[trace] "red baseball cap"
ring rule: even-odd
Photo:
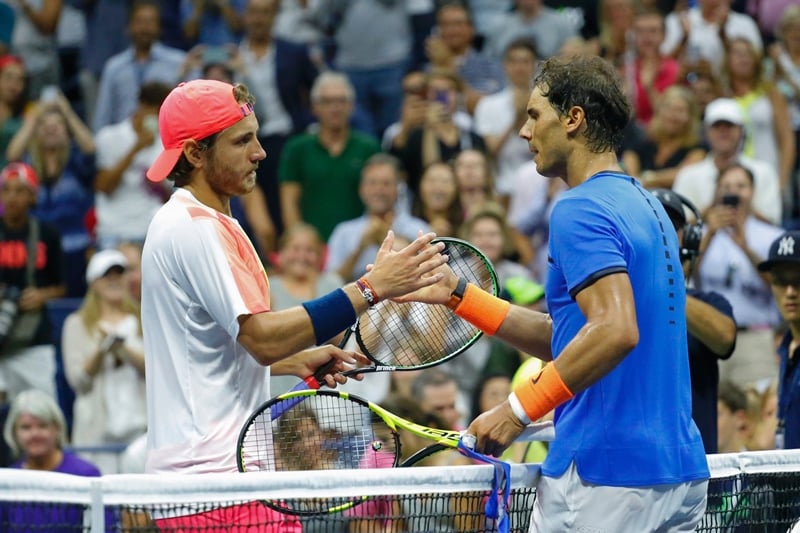
[[[165,179],[175,166],[182,152],[184,142],[191,139],[199,141],[231,126],[253,112],[252,105],[238,103],[234,95],[234,86],[220,81],[200,79],[182,83],[172,90],[161,105],[159,113],[159,130],[164,149],[146,173],[148,180],[159,182]]]
[[[38,178],[36,172],[30,165],[20,162],[14,162],[7,165],[0,174],[0,185],[10,180],[17,180],[25,185],[36,195],[38,191]]]

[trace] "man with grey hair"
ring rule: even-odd
[[[400,182],[400,163],[393,155],[378,153],[369,158],[363,166],[359,188],[359,195],[366,208],[363,215],[337,224],[328,241],[328,258],[326,264],[326,271],[335,272],[345,281],[353,281],[361,276],[366,270],[366,265],[372,262],[387,232],[391,229],[397,237],[413,241],[420,230],[426,232],[430,231],[428,224],[423,220],[412,216],[403,209],[397,209],[398,193]]]
[[[316,80],[311,90],[312,111],[319,121],[317,132],[294,136],[287,143],[280,157],[278,175],[280,182],[280,197],[284,228],[288,228],[301,221],[311,224],[318,230],[322,239],[326,242],[337,223],[360,216],[363,212],[364,207],[358,193],[361,169],[367,159],[381,150],[378,141],[371,136],[351,130],[350,123],[354,107],[354,90],[347,77],[340,73],[330,71],[321,74]]]

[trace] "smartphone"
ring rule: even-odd
[[[40,101],[45,102],[53,102],[57,100],[58,94],[58,88],[52,84],[47,86],[43,87],[40,95]]]
[[[740,202],[740,197],[735,194],[726,194],[722,196],[721,201],[722,205],[730,206],[735,208],[739,206]]]

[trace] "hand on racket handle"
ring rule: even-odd
[[[357,372],[348,372],[354,365],[358,366],[369,364],[369,359],[359,352],[347,351],[333,345],[323,345],[300,353],[297,357],[302,358],[296,362],[301,365],[298,374],[311,374],[303,380],[311,388],[318,388],[323,384],[334,389],[337,384],[344,384],[349,376],[357,375]],[[314,382],[318,385],[313,386]]]
[[[465,432],[476,437],[475,451],[493,456],[498,457],[522,434],[526,427],[515,415],[506,401],[483,413],[471,422]]]

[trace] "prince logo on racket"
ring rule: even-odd
[[[159,114],[159,130],[165,148],[146,175],[151,181],[173,180],[176,191],[151,221],[142,256],[142,315],[147,369],[148,431],[147,472],[198,473],[236,471],[236,437],[242,421],[268,396],[268,371],[306,378],[330,362],[330,369],[320,378],[330,387],[346,380],[340,373],[350,363],[367,363],[363,356],[325,343],[352,324],[372,304],[441,282],[443,273],[430,273],[444,263],[443,244],[431,244],[434,234],[425,234],[400,251],[392,251],[393,235],[390,231],[376,256],[373,270],[354,283],[301,306],[278,312],[269,311],[269,282],[253,247],[230,211],[230,197],[249,193],[255,185],[255,170],[266,155],[256,137],[258,123],[252,111],[253,99],[245,86],[197,79],[177,86],[166,99]],[[163,528],[202,527],[208,523],[232,527],[239,523],[281,524],[260,531],[297,531],[300,525],[257,503],[191,516],[161,518],[157,524]]]
[[[534,81],[527,107],[528,119],[521,129],[541,175],[565,181],[569,188],[552,208],[546,293],[549,315],[510,304],[448,274],[447,280],[413,297],[451,306],[457,314],[480,329],[548,362],[535,378],[523,380],[505,402],[475,419],[466,432],[477,437],[477,450],[498,456],[530,422],[555,409],[555,436],[541,471],[529,530],[537,532],[590,531],[625,532],[692,530],[705,513],[708,470],[701,437],[691,418],[691,397],[686,338],[685,291],[676,235],[661,204],[618,166],[615,148],[632,113],[613,67],[600,58],[548,59]]]

